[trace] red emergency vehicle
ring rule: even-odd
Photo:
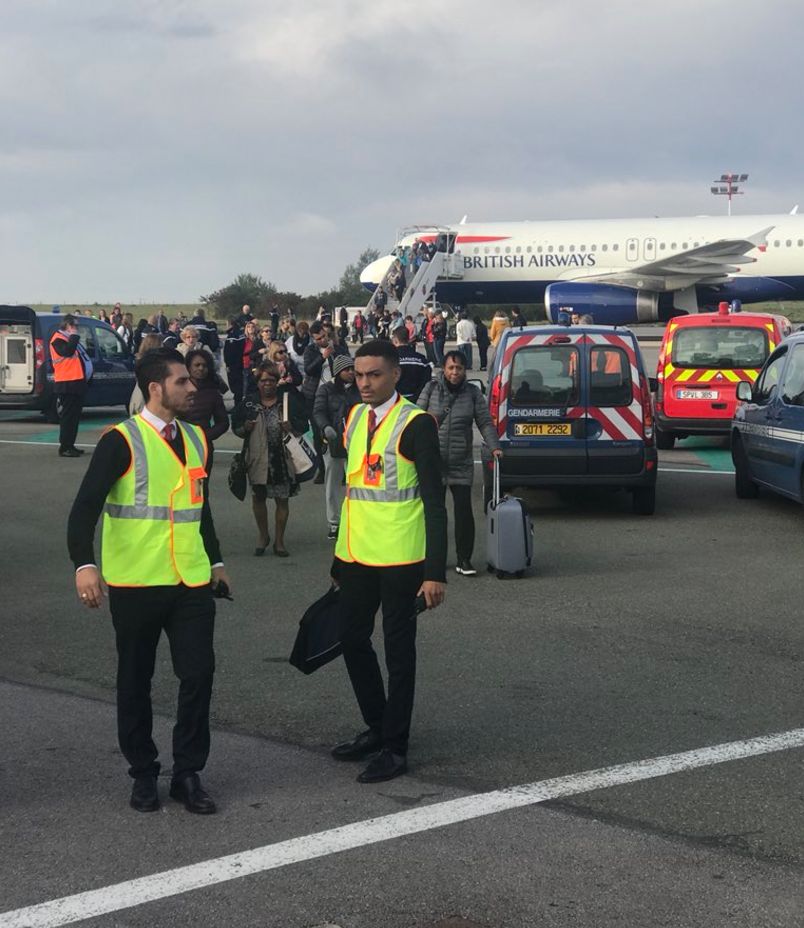
[[[736,389],[741,379],[753,383],[768,356],[791,330],[790,320],[780,315],[759,313],[730,312],[728,303],[723,302],[716,313],[702,313],[674,318],[667,324],[659,355],[657,376],[658,386],[655,405],[657,447],[664,450],[672,448],[675,440],[692,435],[729,435],[733,415],[737,406]]]

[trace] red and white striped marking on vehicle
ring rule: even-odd
[[[571,419],[593,419],[600,424],[602,431],[594,440],[611,440],[615,441],[642,440],[642,408],[641,383],[634,348],[630,340],[618,335],[605,333],[595,334],[573,333],[571,329],[558,336],[561,344],[569,344],[579,347],[585,344],[611,346],[622,349],[626,354],[630,365],[632,386],[632,403],[625,407],[586,407],[579,405],[567,408],[565,417]],[[532,345],[547,346],[555,336],[546,337],[542,334],[513,337],[507,341],[503,357],[498,425],[498,435],[503,436],[507,433],[510,379],[514,354],[521,349]]]

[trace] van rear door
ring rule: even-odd
[[[753,382],[772,348],[772,322],[768,328],[761,324],[740,324],[734,316],[715,316],[706,324],[678,325],[673,333],[671,354],[666,359],[664,378],[663,405],[665,415],[669,418],[690,419],[732,419],[736,407],[736,385],[742,380]]]
[[[34,392],[36,367],[35,334],[36,330],[36,316],[33,310],[26,307],[0,306],[0,395],[19,394],[30,394]]]
[[[587,425],[589,473],[600,475],[623,475],[640,473],[645,465],[645,441],[643,433],[643,418],[641,368],[634,339],[620,335],[591,333],[586,336],[588,347],[588,421]]]
[[[506,459],[506,474],[515,474],[519,465],[530,475],[579,475],[588,473],[584,389],[584,353],[583,336],[568,330],[566,334],[542,334],[509,338],[505,344],[505,357],[502,369],[504,400],[499,425],[503,447],[528,450],[527,457]]]

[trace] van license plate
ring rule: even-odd
[[[676,393],[677,399],[710,400],[715,400],[719,398],[719,391],[715,390],[701,390],[679,389]]]
[[[569,437],[571,434],[571,423],[516,423],[514,427],[514,435],[517,437]]]

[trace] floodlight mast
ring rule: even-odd
[[[732,197],[738,195],[743,195],[745,192],[739,189],[739,185],[744,183],[749,178],[747,173],[730,173],[722,174],[719,180],[714,181],[710,189],[712,195],[723,195],[728,197],[728,215],[731,216],[732,212]]]

